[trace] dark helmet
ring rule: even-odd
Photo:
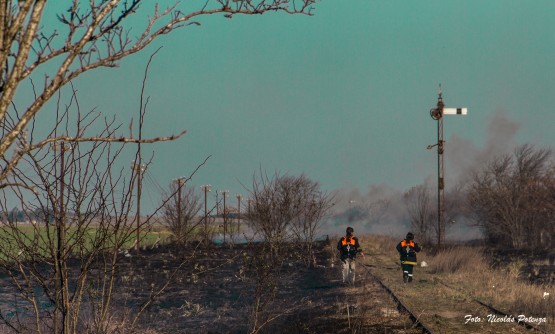
[[[354,229],[351,227],[347,227],[346,232],[348,234],[350,234],[354,232]]]
[[[406,239],[407,240],[413,240],[414,238],[414,234],[410,232],[408,234],[407,232]]]

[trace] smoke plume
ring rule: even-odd
[[[331,215],[325,222],[321,232],[325,235],[338,235],[343,234],[347,226],[352,226],[357,234],[371,233],[387,235],[402,238],[410,228],[410,222],[404,200],[404,193],[410,189],[396,189],[384,184],[369,186],[365,193],[356,188],[340,189],[335,192],[335,203]],[[480,168],[491,159],[499,155],[511,153],[516,146],[515,137],[521,125],[510,119],[504,112],[497,112],[490,121],[488,126],[484,145],[482,149],[469,139],[454,135],[446,140],[446,149],[444,157],[445,167],[446,191],[458,184],[468,182],[473,172]],[[480,237],[480,233],[467,217],[458,217],[455,224],[448,228],[446,238],[451,239],[468,240]],[[428,185],[434,192],[437,188],[437,174],[422,175],[422,184]]]

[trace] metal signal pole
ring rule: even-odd
[[[441,84],[439,87],[439,94],[436,108],[430,109],[430,114],[433,119],[437,121],[437,137],[438,139],[437,144],[427,146],[427,149],[431,149],[435,146],[437,146],[438,158],[438,218],[437,229],[438,227],[437,244],[438,250],[441,248],[445,241],[445,221],[444,216],[445,212],[444,205],[444,191],[445,187],[444,176],[444,145],[445,143],[443,139],[443,115],[467,115],[467,108],[445,108],[442,96]]]

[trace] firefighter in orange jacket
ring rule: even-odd
[[[400,255],[401,264],[403,272],[403,279],[404,283],[412,282],[413,278],[413,266],[417,264],[417,260],[416,253],[420,251],[421,247],[414,241],[414,234],[410,232],[406,234],[406,238],[399,243],[396,248]]]
[[[342,237],[339,241],[337,247],[340,253],[340,258],[342,262],[342,279],[343,283],[347,283],[354,284],[355,278],[355,259],[358,253],[359,254],[364,257],[362,250],[359,244],[358,238],[354,236],[354,230],[351,226],[346,229],[346,236]]]

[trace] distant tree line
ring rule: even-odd
[[[15,207],[13,209],[4,211],[0,211],[0,221],[4,223],[12,222],[13,223],[17,223],[21,222],[26,223],[39,223],[47,221],[51,223],[54,219],[54,213],[51,211],[38,209],[32,210],[26,210]]]

